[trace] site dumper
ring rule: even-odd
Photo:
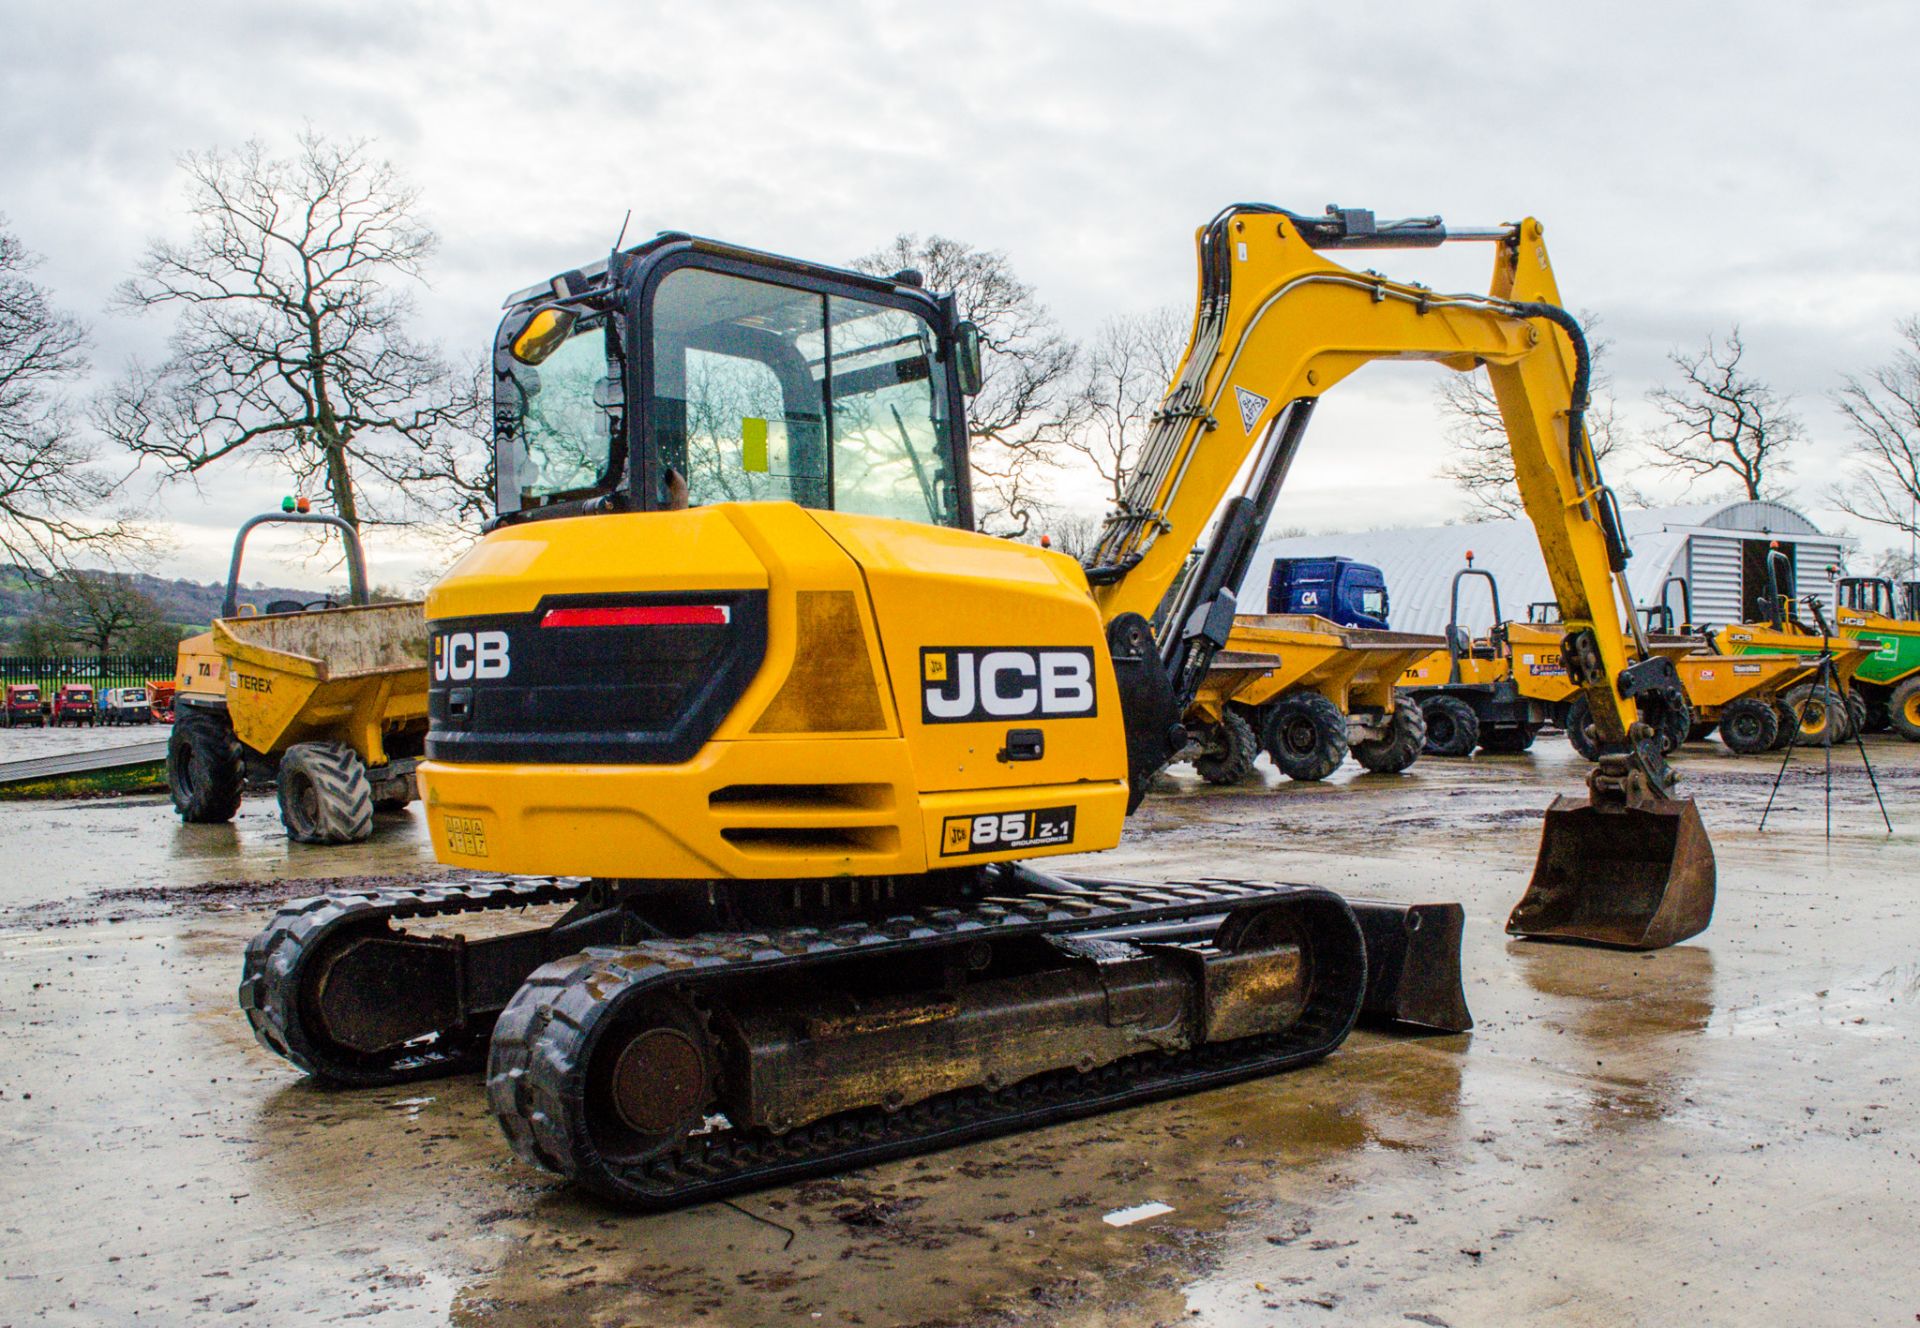
[[[154,721],[153,703],[148,687],[133,686],[108,689],[101,694],[100,715],[102,722],[109,726],[126,725],[147,725]]]
[[[1195,766],[1212,783],[1234,783],[1249,774],[1258,749],[1264,748],[1278,770],[1295,780],[1318,781],[1332,774],[1350,753],[1371,772],[1396,774],[1412,766],[1426,742],[1425,724],[1417,706],[1398,705],[1394,687],[1410,662],[1434,651],[1438,638],[1384,630],[1344,626],[1315,614],[1238,615],[1228,638],[1226,652],[1202,683],[1188,712],[1189,727],[1203,733],[1207,764]],[[1271,669],[1247,670],[1241,660],[1262,654],[1278,660]]]
[[[1839,580],[1836,625],[1841,635],[1878,641],[1876,652],[1861,662],[1854,680],[1854,692],[1860,697],[1864,732],[1879,732],[1891,728],[1908,741],[1920,742],[1920,583],[1908,582],[1897,596],[1892,582],[1884,578],[1847,577]]]
[[[1837,689],[1810,680],[1798,682],[1784,690],[1776,700],[1780,733],[1775,746],[1784,746],[1797,728],[1799,743],[1826,745],[1847,741],[1870,720],[1866,698],[1853,684],[1858,672],[1882,648],[1879,639],[1834,631],[1818,599],[1796,597],[1791,559],[1779,548],[1770,549],[1766,561],[1767,591],[1761,602],[1761,620],[1730,625],[1709,633],[1714,648],[1723,654],[1759,657],[1783,655],[1802,657],[1814,665],[1824,651],[1832,656]]]
[[[245,523],[236,541],[226,603],[208,632],[184,641],[179,649],[175,726],[169,742],[168,779],[174,803],[186,822],[217,823],[233,819],[248,779],[274,781],[287,834],[300,843],[341,844],[367,839],[376,811],[400,811],[418,795],[413,771],[423,751],[427,725],[428,663],[423,605],[417,601],[369,605],[359,544],[350,526],[332,517],[294,513],[262,516]],[[286,521],[332,526],[344,535],[348,551],[351,604],[276,602],[264,613],[248,613],[237,603],[238,569],[247,534],[261,523]]]
[[[19,726],[45,727],[47,721],[38,686],[32,685],[10,684],[5,686],[3,699],[0,703],[0,720],[8,728]]]
[[[55,726],[71,725],[93,727],[99,718],[94,689],[90,684],[67,684],[58,689],[53,702],[52,719]]]
[[[1592,760],[1596,750],[1590,738],[1591,713],[1563,661],[1565,629],[1554,603],[1531,605],[1528,622],[1506,621],[1501,612],[1498,581],[1489,569],[1473,567],[1471,550],[1465,567],[1455,574],[1451,588],[1449,621],[1442,647],[1412,662],[1397,684],[1424,712],[1427,754],[1461,758],[1478,750],[1500,756],[1528,751],[1540,729],[1552,724],[1565,728],[1577,751]],[[1636,696],[1642,715],[1658,737],[1662,754],[1673,752],[1684,740],[1691,722],[1684,691],[1675,683],[1652,686]],[[1461,621],[1460,591],[1467,579],[1482,579],[1489,593],[1493,621],[1484,637],[1474,638]],[[1650,656],[1672,661],[1694,648],[1693,642],[1648,635],[1644,638]]]

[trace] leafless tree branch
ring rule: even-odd
[[[981,529],[1012,536],[1027,534],[1038,512],[1044,474],[1057,468],[1062,447],[1081,419],[1085,407],[1070,382],[1079,357],[1077,347],[1063,334],[1029,285],[1018,279],[1006,255],[945,237],[903,234],[851,264],[858,270],[885,275],[909,268],[919,271],[930,290],[954,293],[960,313],[981,328],[984,386],[968,407],[977,522]]]
[[[175,475],[193,475],[235,457],[273,457],[302,485],[324,490],[337,513],[356,525],[465,510],[469,494],[422,481],[443,478],[440,460],[461,452],[484,412],[470,381],[406,331],[413,304],[395,283],[419,281],[438,238],[416,215],[419,194],[361,140],[334,141],[309,129],[290,158],[271,158],[259,143],[182,157],[195,229],[185,242],[156,240],[115,300],[131,312],[169,306],[177,311],[168,357],[152,370],[136,364],[96,405],[95,417],[108,436]]]
[[[1736,325],[1722,341],[1710,335],[1703,349],[1693,355],[1674,350],[1668,358],[1682,376],[1677,386],[1655,388],[1647,397],[1668,422],[1648,439],[1651,465],[1684,474],[1690,480],[1727,477],[1738,484],[1748,499],[1779,496],[1778,478],[1792,468],[1788,454],[1804,437],[1804,427],[1786,399],[1743,369],[1744,345]]]

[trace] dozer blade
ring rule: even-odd
[[[1529,888],[1508,919],[1507,933],[1529,939],[1554,939],[1648,951],[1673,945],[1705,930],[1713,914],[1716,872],[1713,851],[1693,800],[1645,795],[1606,799],[1597,795],[1589,798],[1559,796],[1546,813],[1539,856]]]

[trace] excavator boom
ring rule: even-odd
[[[1539,221],[1450,234],[1437,217],[1382,223],[1363,210],[1329,208],[1326,217],[1307,217],[1264,205],[1235,205],[1198,232],[1199,290],[1193,335],[1121,502],[1109,517],[1087,575],[1104,616],[1115,624],[1151,615],[1176,590],[1157,643],[1173,703],[1183,707],[1230,628],[1238,589],[1320,395],[1375,359],[1428,360],[1459,372],[1486,368],[1505,424],[1521,497],[1535,527],[1566,631],[1564,652],[1569,678],[1586,693],[1600,750],[1588,801],[1560,799],[1550,811],[1534,885],[1509,922],[1514,933],[1642,947],[1670,944],[1704,928],[1711,915],[1714,863],[1693,803],[1672,796],[1672,776],[1635,707],[1634,696],[1678,684],[1671,663],[1649,650],[1624,576],[1629,551],[1584,425],[1592,359],[1579,324],[1562,308]],[[1337,264],[1324,251],[1432,246],[1462,240],[1492,244],[1496,258],[1487,294],[1450,295]],[[1212,545],[1184,576],[1189,553],[1218,513]],[[1222,507],[1221,500],[1242,472],[1246,486]],[[1153,724],[1131,725],[1136,742]]]

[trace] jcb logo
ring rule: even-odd
[[[506,678],[510,674],[509,638],[507,632],[495,630],[476,632],[456,632],[435,636],[433,645],[432,678],[437,682]]]
[[[1085,648],[1006,648],[989,649],[925,648],[921,651],[923,691],[923,723],[973,722],[1033,717],[1050,718],[1093,716],[1096,712],[1092,649]]]

